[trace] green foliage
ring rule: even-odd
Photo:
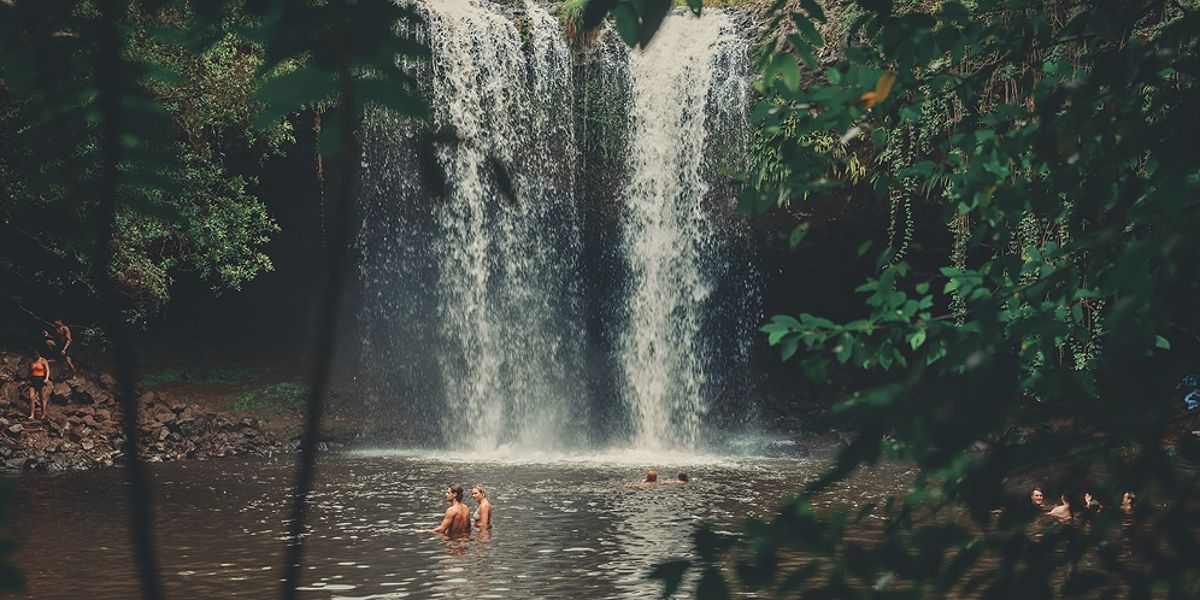
[[[299,411],[303,406],[308,393],[307,387],[301,384],[292,382],[282,382],[276,384],[260,387],[244,393],[238,401],[232,407],[233,411],[248,413],[267,413],[279,411]]]
[[[252,191],[256,179],[244,174],[242,161],[257,163],[282,152],[292,141],[291,126],[282,120],[261,131],[249,127],[263,107],[254,98],[264,51],[238,32],[254,21],[241,10],[229,9],[201,15],[184,5],[131,4],[124,13],[122,27],[127,36],[120,61],[132,85],[125,91],[122,118],[130,127],[121,139],[126,159],[119,165],[121,184],[112,270],[135,315],[151,312],[169,300],[171,283],[176,273],[190,269],[212,283],[214,290],[236,289],[273,265],[262,249],[278,228]],[[0,39],[5,51],[0,92],[0,127],[11,133],[0,140],[0,207],[5,237],[23,258],[8,265],[6,284],[25,293],[42,288],[84,298],[91,296],[92,221],[99,205],[94,184],[99,175],[98,81],[88,29],[98,17],[88,3],[54,2],[34,11],[23,2],[0,7],[5,14]]]
[[[779,315],[761,328],[767,341],[814,379],[824,380],[832,367],[891,372],[890,382],[837,404],[827,424],[860,432],[827,473],[767,523],[752,524],[733,552],[740,584],[780,595],[946,597],[1148,596],[1193,597],[1199,592],[1196,480],[1172,465],[1200,461],[1200,445],[1190,435],[1164,445],[1181,427],[1180,402],[1172,386],[1195,366],[1200,330],[1200,237],[1200,151],[1197,147],[1200,62],[1200,18],[1195,2],[1085,3],[992,0],[896,3],[861,0],[841,14],[851,20],[832,29],[846,44],[831,67],[817,63],[827,16],[817,2],[776,3],[768,15],[778,35],[758,57],[755,160],[741,206],[758,211],[850,193],[871,196],[908,221],[913,200],[942,205],[954,239],[941,265],[907,261],[910,224],[897,222],[878,261],[879,272],[856,289],[864,298],[863,317],[843,324],[811,314]],[[1054,490],[1077,490],[1089,480],[1111,508],[1126,488],[1152,496],[1159,511],[1137,515],[1138,528],[1122,529],[1110,510],[1083,527],[1032,526],[1025,494],[1005,482],[1039,476]],[[919,470],[910,492],[860,514],[813,512],[811,498],[859,467],[887,458],[911,461]],[[644,44],[654,29],[654,3],[593,2],[612,12],[627,42]],[[886,519],[882,536],[849,536],[857,520],[872,515]],[[655,575],[676,586],[687,568],[663,568]],[[863,179],[846,177],[851,158],[866,167]],[[1123,536],[1137,551],[1118,553]]]
[[[421,20],[412,7],[384,0],[333,0],[318,2],[194,2],[162,0],[48,0],[44,2],[0,1],[0,212],[0,241],[18,251],[0,253],[5,289],[36,290],[44,288],[101,301],[117,347],[117,369],[128,411],[132,411],[133,359],[122,318],[136,320],[167,300],[173,271],[194,268],[218,287],[237,287],[271,265],[260,249],[277,228],[249,191],[255,182],[234,168],[248,154],[252,165],[281,150],[291,137],[284,119],[304,108],[326,108],[317,147],[322,155],[338,155],[332,264],[340,267],[348,242],[349,206],[359,160],[355,135],[368,104],[411,118],[426,113],[408,68],[429,53],[414,37]],[[284,596],[295,595],[307,493],[312,480],[312,459],[324,389],[314,388],[294,503]],[[135,552],[146,598],[161,596],[148,516],[150,503],[139,461],[129,460]],[[322,327],[322,348],[314,380],[321,382],[329,364],[340,279],[331,276],[330,301]]]

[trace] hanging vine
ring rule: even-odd
[[[969,236],[970,226],[969,214],[959,212],[954,216],[949,224],[953,235],[953,240],[950,257],[951,265],[960,270],[965,270],[967,265],[966,255],[967,241]],[[949,307],[956,323],[961,326],[965,323],[967,313],[966,302],[960,290],[956,288],[951,293]]]

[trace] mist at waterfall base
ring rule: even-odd
[[[747,146],[748,48],[735,14],[707,10],[704,17],[670,15],[648,48],[629,51],[610,30],[584,50],[569,47],[559,20],[532,0],[514,9],[483,1],[449,0],[424,4],[432,57],[424,78],[433,111],[433,135],[380,111],[370,118],[364,144],[358,248],[360,254],[362,353],[370,420],[365,436],[371,444],[505,455],[609,451],[641,453],[724,451],[726,437],[755,429],[754,379],[748,368],[749,347],[761,318],[753,258],[727,173],[739,169]],[[445,185],[427,176],[431,154]]]

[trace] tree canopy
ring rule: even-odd
[[[152,313],[170,298],[171,281],[183,270],[194,271],[216,290],[237,289],[273,265],[263,248],[278,228],[254,190],[257,168],[269,157],[279,155],[294,141],[290,123],[281,118],[260,129],[252,127],[264,106],[255,96],[262,82],[275,74],[263,69],[264,47],[245,33],[256,19],[241,8],[229,7],[201,14],[186,4],[135,3],[121,18],[127,37],[121,61],[133,83],[125,108],[130,126],[121,143],[128,152],[121,165],[123,201],[117,213],[112,272],[134,316]],[[99,145],[98,69],[93,42],[97,7],[88,2],[4,3],[0,46],[4,75],[0,84],[0,212],[0,236],[6,248],[3,286],[33,302],[61,295],[79,305],[96,294],[91,280]]]

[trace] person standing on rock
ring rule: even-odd
[[[69,369],[72,376],[76,373],[76,368],[68,352],[73,342],[73,338],[71,330],[61,318],[53,320],[52,324],[62,340],[62,344],[59,350],[59,354]]]
[[[51,389],[50,372],[49,363],[38,350],[33,350],[31,358],[27,394],[30,400],[30,421],[35,418],[37,402],[41,401],[43,419],[46,417],[46,410]]]

